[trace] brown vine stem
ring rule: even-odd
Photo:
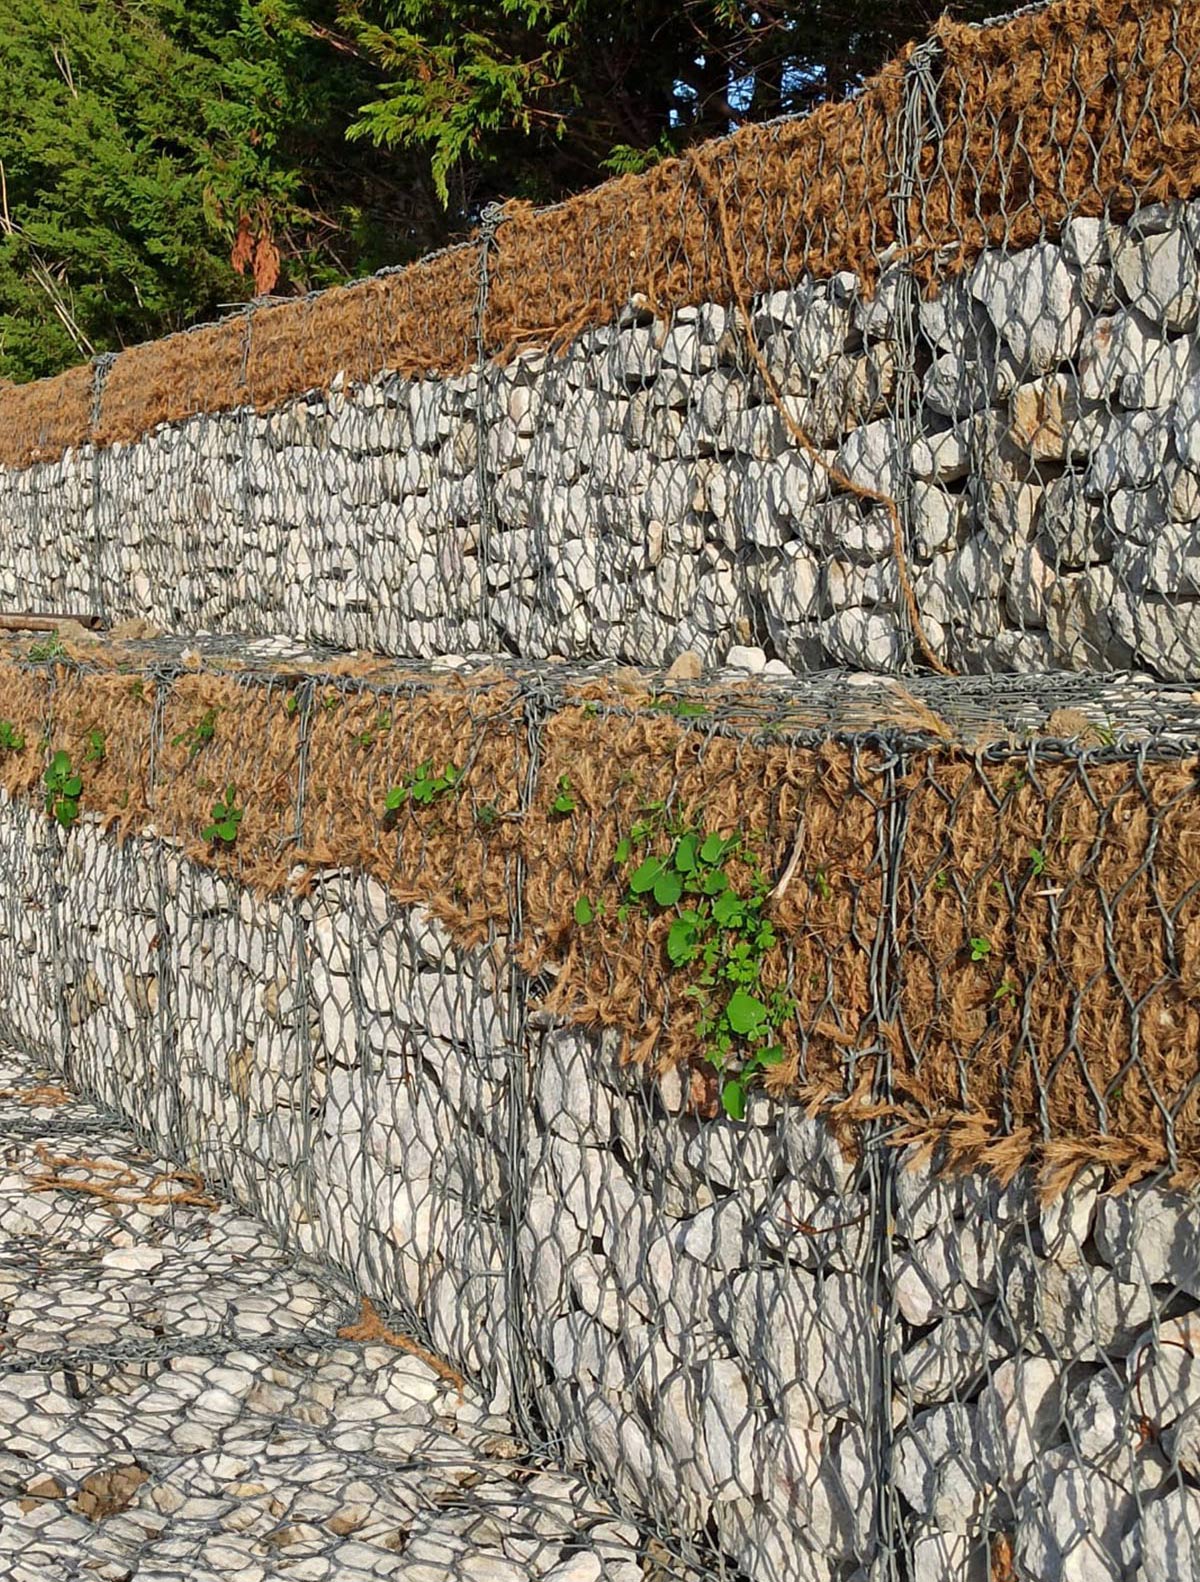
[[[811,460],[825,472],[836,486],[861,499],[881,505],[887,510],[892,527],[893,553],[902,594],[912,625],[914,638],[925,662],[936,673],[948,677],[956,674],[938,656],[925,633],[908,565],[898,504],[893,497],[857,483],[833,463],[829,462],[789,411],[758,344],[741,280],[735,265],[731,233],[725,197],[719,180],[713,179],[708,160],[694,154],[693,161],[703,192],[715,209],[731,292],[742,315],[746,342],[769,395],[794,440]]]

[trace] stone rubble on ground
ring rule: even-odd
[[[627,1582],[642,1577],[643,1540],[573,1475],[548,1470],[468,1383],[461,1390],[419,1354],[338,1334],[361,1316],[349,1287],[315,1275],[261,1223],[139,1147],[121,1122],[66,1092],[32,1060],[0,1049],[0,1131],[6,1139],[0,1176],[0,1575],[8,1582],[231,1582],[572,1582]]]

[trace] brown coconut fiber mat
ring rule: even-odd
[[[398,902],[428,905],[465,947],[500,942],[530,974],[545,1007],[583,1025],[617,1030],[622,1056],[660,1073],[682,1067],[691,1104],[714,1111],[725,1079],[755,1048],[779,1048],[753,1081],[812,1106],[849,1135],[866,1120],[889,1126],[896,1142],[942,1140],[952,1159],[1008,1173],[1034,1159],[1055,1179],[1094,1159],[1127,1180],[1166,1164],[1181,1182],[1200,1174],[1200,707],[1186,690],[1075,677],[996,688],[985,681],[855,684],[843,676],[683,690],[647,673],[485,669],[451,675],[360,657],[333,664],[238,668],[218,658],[106,642],[32,662],[27,641],[0,646],[0,787],[42,807],[46,764],[61,751],[81,782],[77,812],[119,841],[147,830],[261,895],[302,891],[322,869],[353,868],[374,876]],[[705,983],[705,948],[715,938],[720,965],[742,960],[745,992],[768,1019],[733,1001],[733,979]],[[228,787],[242,816],[232,842],[205,833]],[[743,913],[731,928],[711,919],[723,892]],[[722,1078],[704,1055],[732,1027]]]

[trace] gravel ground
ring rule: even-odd
[[[504,1421],[491,1417],[471,1389],[444,1377],[445,1365],[390,1345],[338,1334],[361,1318],[354,1299],[285,1251],[267,1229],[140,1148],[126,1128],[56,1085],[55,1079],[12,1051],[0,1050],[0,1575],[4,1582],[262,1582],[276,1578],[296,1582],[642,1582],[655,1574],[633,1527],[606,1512],[578,1479],[537,1464]]]

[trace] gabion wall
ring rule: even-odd
[[[894,262],[869,302],[849,272],[755,300],[750,323],[732,306],[704,302],[662,321],[633,306],[617,324],[579,336],[562,356],[536,352],[444,381],[382,377],[364,386],[313,392],[276,412],[207,415],[95,453],[89,447],[0,477],[0,601],[21,608],[145,617],[173,631],[286,632],[335,645],[425,655],[482,651],[664,662],[691,648],[710,663],[747,644],[797,670],[834,664],[885,672],[932,661],[968,672],[1146,668],[1165,678],[1188,677],[1200,664],[1196,535],[1200,521],[1200,203],[1144,207],[1124,226],[1078,216],[1053,240],[1013,253],[993,249],[928,301]]]
[[[1200,1234],[1194,1201],[1149,1182],[1114,1197],[1092,1168],[1056,1203],[1042,1203],[1024,1172],[1004,1186],[981,1173],[947,1178],[877,1136],[854,1156],[799,1110],[754,1096],[745,1124],[690,1119],[678,1076],[652,1081],[614,1063],[602,1039],[537,1017],[515,1018],[525,989],[491,952],[462,952],[421,908],[399,909],[373,880],[334,871],[293,901],[262,901],[145,836],[118,847],[85,821],[66,836],[36,812],[6,799],[0,809],[0,971],[6,983],[2,1034],[43,1056],[141,1130],[408,1321],[436,1350],[488,1381],[494,1408],[530,1425],[638,1517],[701,1549],[714,1546],[752,1582],[805,1582],[893,1574],[924,1582],[1003,1576],[1161,1582],[1193,1576],[1200,1535],[1195,1426],[1200,1417]]]

